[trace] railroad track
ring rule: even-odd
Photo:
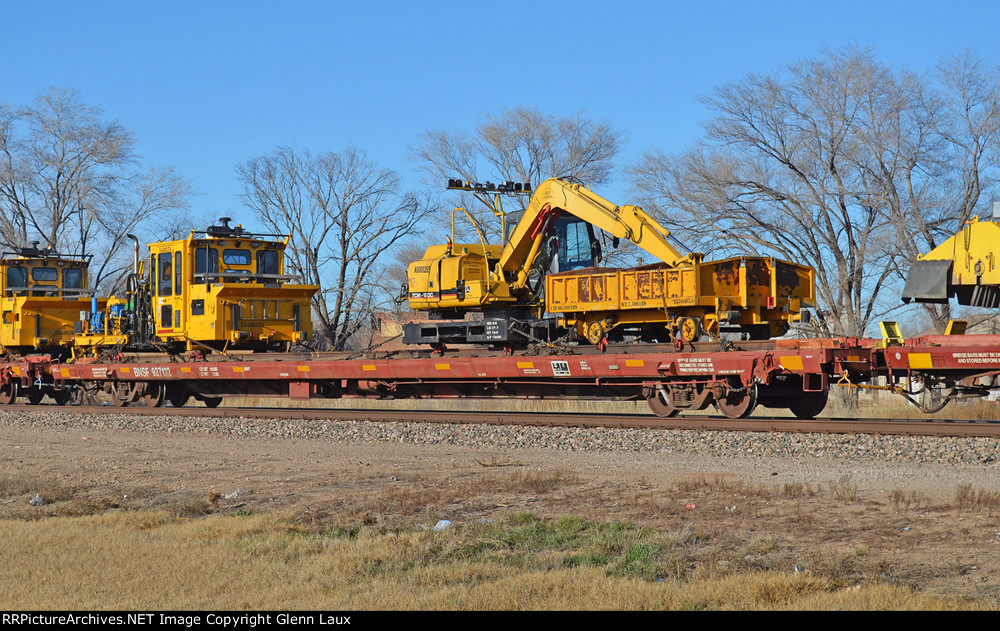
[[[232,417],[252,419],[295,419],[385,422],[410,422],[513,425],[548,427],[564,427],[656,429],[678,429],[685,430],[849,434],[879,434],[913,436],[981,437],[1000,438],[1000,421],[929,418],[889,419],[861,418],[819,418],[808,420],[783,417],[755,416],[745,419],[730,419],[723,416],[695,415],[664,418],[642,414],[610,414],[468,411],[305,408],[223,407],[212,409],[201,407],[170,407],[150,408],[143,406],[118,407],[109,405],[63,407],[41,404],[37,405],[9,405],[2,408],[11,411],[43,411],[88,414],[125,414],[151,416],[208,417]]]

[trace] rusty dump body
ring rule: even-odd
[[[774,258],[754,257],[735,257],[677,268],[662,264],[627,269],[589,268],[548,275],[546,283],[546,299],[549,312],[563,314],[560,325],[576,329],[578,335],[595,342],[612,330],[625,333],[632,329],[638,330],[675,325],[680,336],[691,342],[704,330],[713,331],[737,326],[757,339],[779,336],[787,331],[789,321],[804,307],[814,305],[814,269]]]

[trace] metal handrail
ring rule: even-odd
[[[95,294],[97,289],[71,288],[63,288],[54,286],[42,285],[37,285],[30,287],[6,287],[4,290],[11,293],[25,292],[53,294],[57,293],[86,295]]]

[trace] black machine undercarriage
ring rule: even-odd
[[[473,344],[506,345],[517,347],[524,347],[531,343],[552,342],[559,338],[557,322],[552,319],[484,318],[479,320],[448,320],[405,323],[403,329],[403,343],[408,344],[428,344],[432,345],[451,344]]]

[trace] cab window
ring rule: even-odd
[[[159,253],[158,260],[158,296],[168,296],[172,295],[172,252]]]
[[[279,261],[278,252],[273,250],[266,250],[262,251],[258,251],[256,256],[257,260],[257,274],[271,274],[275,275],[279,274]]]
[[[218,250],[207,247],[203,247],[195,249],[195,275],[204,275],[206,272],[211,273],[218,272],[219,264]],[[206,280],[204,279],[196,279],[199,280]]]
[[[63,288],[68,289],[83,289],[83,271],[80,269],[65,269],[63,272]]]
[[[223,251],[223,263],[227,266],[233,265],[236,266],[249,266],[251,263],[251,255],[249,250],[241,249],[227,249]]]
[[[566,271],[588,267],[594,265],[594,258],[588,224],[580,220],[572,219],[565,220],[561,218],[556,223],[556,230],[559,240],[559,271]]]
[[[182,287],[182,272],[183,268],[182,259],[182,253],[178,251],[174,256],[174,293],[179,296],[183,294]]]
[[[32,270],[32,280],[38,283],[54,283],[58,281],[58,270],[55,268],[41,267],[37,267]]]
[[[7,288],[23,288],[28,286],[28,281],[27,268],[23,267],[9,267],[7,271]]]

